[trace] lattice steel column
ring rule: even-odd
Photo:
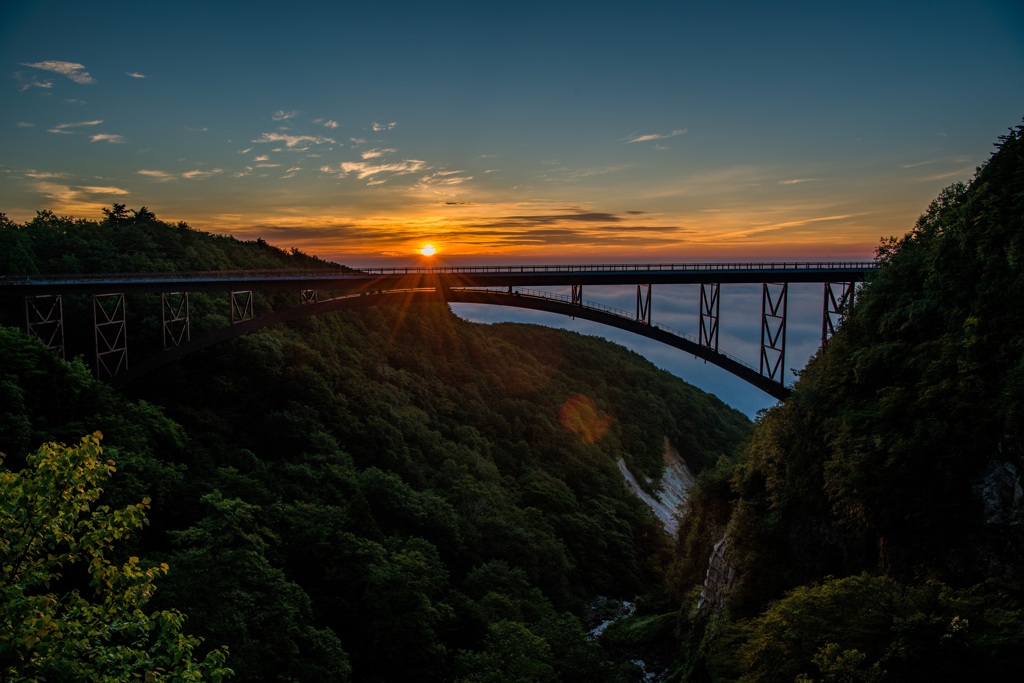
[[[56,351],[61,358],[65,358],[63,322],[62,301],[61,295],[56,295],[25,296],[26,324],[26,331],[43,341],[49,349]]]
[[[254,318],[253,307],[253,293],[250,289],[245,291],[234,291],[230,292],[231,319],[231,323],[234,324]]]
[[[109,380],[128,367],[126,329],[125,302],[123,292],[110,294],[94,295],[93,302],[96,369],[97,378]]]
[[[720,299],[719,295],[720,287],[719,283],[701,283],[700,296],[700,314],[699,345],[718,351]]]
[[[318,290],[311,289],[309,290],[300,290],[300,304],[316,303],[318,299]]]
[[[784,365],[786,334],[786,312],[788,293],[788,283],[764,283],[762,298],[761,352],[760,363],[760,374],[784,385]],[[773,294],[771,287],[781,287],[777,292]]]
[[[636,320],[647,325],[651,325],[651,284],[645,285],[637,285],[637,301]]]
[[[572,284],[571,289],[572,305],[583,306],[582,291],[582,285]]]
[[[823,347],[829,339],[835,333],[853,302],[855,283],[851,282],[841,283],[835,283],[825,282],[824,287],[824,295],[821,342]],[[839,294],[837,298],[835,288],[839,287]]]
[[[182,343],[190,341],[189,300],[188,292],[161,293],[163,332],[163,350],[178,346]]]

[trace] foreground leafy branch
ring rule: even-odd
[[[123,681],[127,680],[220,681],[232,673],[225,665],[227,648],[214,649],[199,660],[194,653],[201,640],[183,633],[184,614],[171,610],[146,613],[143,608],[155,592],[155,580],[168,572],[167,564],[146,568],[135,555],[117,563],[117,547],[145,523],[149,499],[117,511],[98,504],[102,482],[115,472],[114,462],[103,458],[98,431],[72,447],[57,443],[46,444],[27,458],[27,468],[19,473],[0,468],[0,679],[14,681]]]

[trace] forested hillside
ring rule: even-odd
[[[762,415],[751,433],[744,417],[617,346],[592,338],[533,326],[469,324],[439,305],[385,307],[327,315],[237,338],[175,364],[120,395],[94,379],[80,359],[65,363],[21,332],[21,303],[0,302],[0,447],[12,472],[45,441],[75,442],[98,429],[115,470],[100,501],[117,509],[143,501],[149,525],[119,549],[128,567],[147,567],[157,587],[151,606],[188,614],[183,629],[205,639],[196,657],[226,644],[237,680],[446,680],[475,681],[636,680],[637,669],[626,661],[642,646],[679,681],[816,681],[1015,680],[1024,668],[1024,256],[1024,127],[1005,136],[970,184],[953,185],[934,201],[907,235],[880,244],[878,273],[865,285],[836,336],[804,368],[789,400]],[[257,268],[338,268],[303,254],[201,233],[116,204],[100,222],[41,214],[23,226],[1,219],[0,272]],[[618,457],[644,482],[658,479],[666,438],[699,474],[673,546],[651,513],[623,486]],[[585,633],[586,604],[601,595],[619,600],[643,595],[638,613],[596,642]],[[159,299],[138,296],[131,310],[150,310],[133,330],[141,353],[158,342]],[[193,298],[194,328],[201,331],[226,322],[226,301],[209,295]],[[90,316],[87,300],[64,305],[69,321]],[[293,304],[282,294],[259,299],[262,311]],[[0,648],[0,665],[7,671],[25,651]],[[72,564],[57,588],[84,587]],[[71,356],[88,348],[88,339],[70,337]],[[17,585],[4,584],[5,599],[17,597]]]
[[[997,151],[969,184],[952,185],[937,198],[905,237],[884,241],[878,251],[879,271],[865,286],[839,332],[802,372],[789,401],[765,413],[738,456],[705,471],[691,497],[681,532],[676,579],[683,602],[684,634],[681,680],[796,681],[1016,680],[1024,668],[1024,488],[1024,127],[1000,139]],[[717,544],[718,552],[710,573],[708,559]]]
[[[656,481],[661,473],[666,439],[697,472],[736,450],[750,428],[744,416],[616,345],[562,331],[513,324],[482,326],[460,320],[443,305],[398,306],[326,315],[244,336],[185,359],[118,394],[93,378],[82,360],[63,361],[22,332],[24,304],[5,302],[0,340],[0,447],[8,469],[20,470],[27,455],[50,440],[72,444],[98,429],[104,456],[117,464],[99,501],[116,509],[149,498],[148,525],[119,551],[149,567],[169,567],[155,582],[152,606],[182,610],[185,631],[205,639],[198,653],[226,644],[237,681],[298,681],[474,681],[635,680],[636,668],[615,649],[634,636],[626,632],[605,650],[584,631],[585,606],[597,596],[640,601],[638,639],[671,644],[676,618],[665,589],[673,545],[656,518],[626,487],[615,461],[621,457],[640,480]],[[4,219],[0,231],[0,271],[13,273],[338,267],[305,255],[203,233],[116,205],[98,222],[41,213],[23,226]],[[143,351],[159,337],[159,297],[130,298],[132,347]],[[191,305],[194,330],[222,324],[227,316],[225,297],[195,296]],[[72,337],[73,320],[90,315],[89,302],[65,298],[69,355],[85,352],[89,340]],[[259,298],[261,310],[295,303],[276,295]],[[13,651],[0,649],[0,670],[10,670]],[[62,584],[77,585],[72,566]]]

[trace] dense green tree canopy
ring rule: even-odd
[[[623,349],[597,339],[524,325],[477,326],[458,319],[444,306],[395,307],[331,314],[235,339],[167,369],[123,397],[92,380],[80,360],[64,363],[11,327],[0,328],[0,450],[25,454],[36,444],[102,429],[120,470],[103,495],[116,510],[148,496],[152,526],[132,542],[141,567],[170,567],[151,603],[159,610],[181,609],[204,645],[191,644],[198,662],[215,642],[230,647],[232,668],[245,680],[615,680],[628,674],[613,661],[622,648],[661,649],[677,637],[674,680],[818,681],[953,680],[976,674],[1000,680],[1019,672],[1024,642],[1021,485],[1024,457],[1024,309],[1014,304],[1024,296],[1024,128],[1007,134],[970,184],[952,186],[936,199],[908,234],[880,244],[878,274],[863,287],[837,335],[804,369],[789,401],[763,414],[749,437],[744,418]],[[24,226],[0,220],[4,273],[334,266],[260,242],[244,243],[162,223],[147,210],[114,206],[100,222],[41,214]],[[675,552],[651,513],[625,489],[616,462],[620,457],[641,480],[661,475],[666,438],[701,475],[686,508]],[[644,594],[639,613],[598,644],[584,635],[584,603],[598,594],[623,598]],[[224,324],[216,300],[195,297],[196,326]],[[0,318],[19,326],[19,306],[4,304]],[[159,317],[153,312],[137,334],[158,332]],[[88,315],[85,304],[71,300],[66,315]],[[275,295],[260,299],[270,309],[292,303]],[[676,605],[659,589],[671,581]]]
[[[734,573],[721,614],[691,613],[684,670],[693,680],[721,678],[747,680],[962,680],[964,676],[1006,680],[1020,671],[1016,654],[1024,643],[1020,606],[1024,585],[1024,502],[1020,495],[1024,465],[1024,254],[1024,126],[1001,138],[996,152],[968,184],[955,184],[942,193],[904,237],[885,240],[878,249],[879,269],[860,292],[837,335],[804,368],[789,400],[763,415],[735,461],[706,471],[689,503],[676,570],[680,593],[690,596],[703,580],[712,543],[725,543],[724,562]]]
[[[488,680],[512,671],[523,680],[616,681],[627,653],[602,650],[584,631],[585,603],[600,594],[626,600],[645,593],[651,611],[674,612],[662,595],[672,542],[652,513],[625,486],[616,461],[621,458],[641,481],[656,481],[663,471],[666,438],[697,471],[735,449],[750,427],[745,417],[630,352],[599,339],[526,325],[474,325],[458,318],[443,304],[383,308],[326,315],[240,337],[179,362],[120,395],[92,379],[78,353],[88,357],[91,340],[73,338],[76,316],[89,330],[88,300],[64,300],[69,356],[67,364],[22,333],[24,307],[0,301],[0,385],[0,450],[26,453],[36,444],[101,430],[120,471],[104,488],[105,505],[151,498],[150,526],[132,544],[139,561],[170,566],[151,604],[189,614],[188,629],[204,640],[195,656],[206,656],[209,644],[226,644],[238,680]],[[98,222],[43,213],[22,226],[5,220],[0,227],[6,273],[340,267],[258,241],[246,243],[160,222],[150,211],[116,205]],[[139,318],[130,331],[134,353],[144,353],[160,339],[160,299],[140,295],[127,303]],[[226,322],[225,297],[193,295],[189,306],[194,332]],[[262,311],[295,304],[296,296],[259,295]]]
[[[174,610],[143,611],[154,594],[156,579],[168,573],[168,565],[147,566],[136,556],[124,557],[119,548],[143,525],[149,500],[117,510],[98,503],[104,482],[115,470],[114,461],[103,459],[98,433],[84,438],[76,447],[48,443],[27,458],[27,468],[20,472],[0,469],[0,673],[8,681],[108,681],[112,683],[133,679],[179,681],[219,681],[232,672],[224,666],[226,651],[218,648],[199,658],[193,655],[201,641],[182,632],[185,616]]]

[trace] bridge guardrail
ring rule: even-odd
[[[795,261],[791,262],[724,262],[636,264],[537,264],[482,266],[415,266],[359,269],[361,273],[380,274],[453,274],[504,273],[617,272],[684,272],[726,270],[732,271],[741,270],[869,270],[877,267],[874,261]]]
[[[7,284],[46,283],[50,282],[69,283],[86,283],[112,281],[136,281],[141,280],[168,281],[218,279],[293,278],[335,276],[360,276],[366,274],[362,271],[325,269],[319,270],[302,270],[260,269],[254,270],[148,272],[116,273],[62,273],[31,275],[0,275],[0,286]]]
[[[284,269],[161,272],[157,273],[120,273],[90,274],[74,273],[31,275],[0,275],[0,287],[7,285],[61,283],[90,283],[106,281],[157,281],[261,279],[276,280],[307,278],[336,278],[341,281],[373,275],[489,274],[540,273],[616,273],[651,272],[780,271],[830,270],[835,272],[874,270],[878,265],[872,261],[789,261],[783,262],[714,262],[692,263],[626,264],[567,264],[555,265],[543,264],[460,266],[400,266],[379,268],[311,269],[290,270]]]

